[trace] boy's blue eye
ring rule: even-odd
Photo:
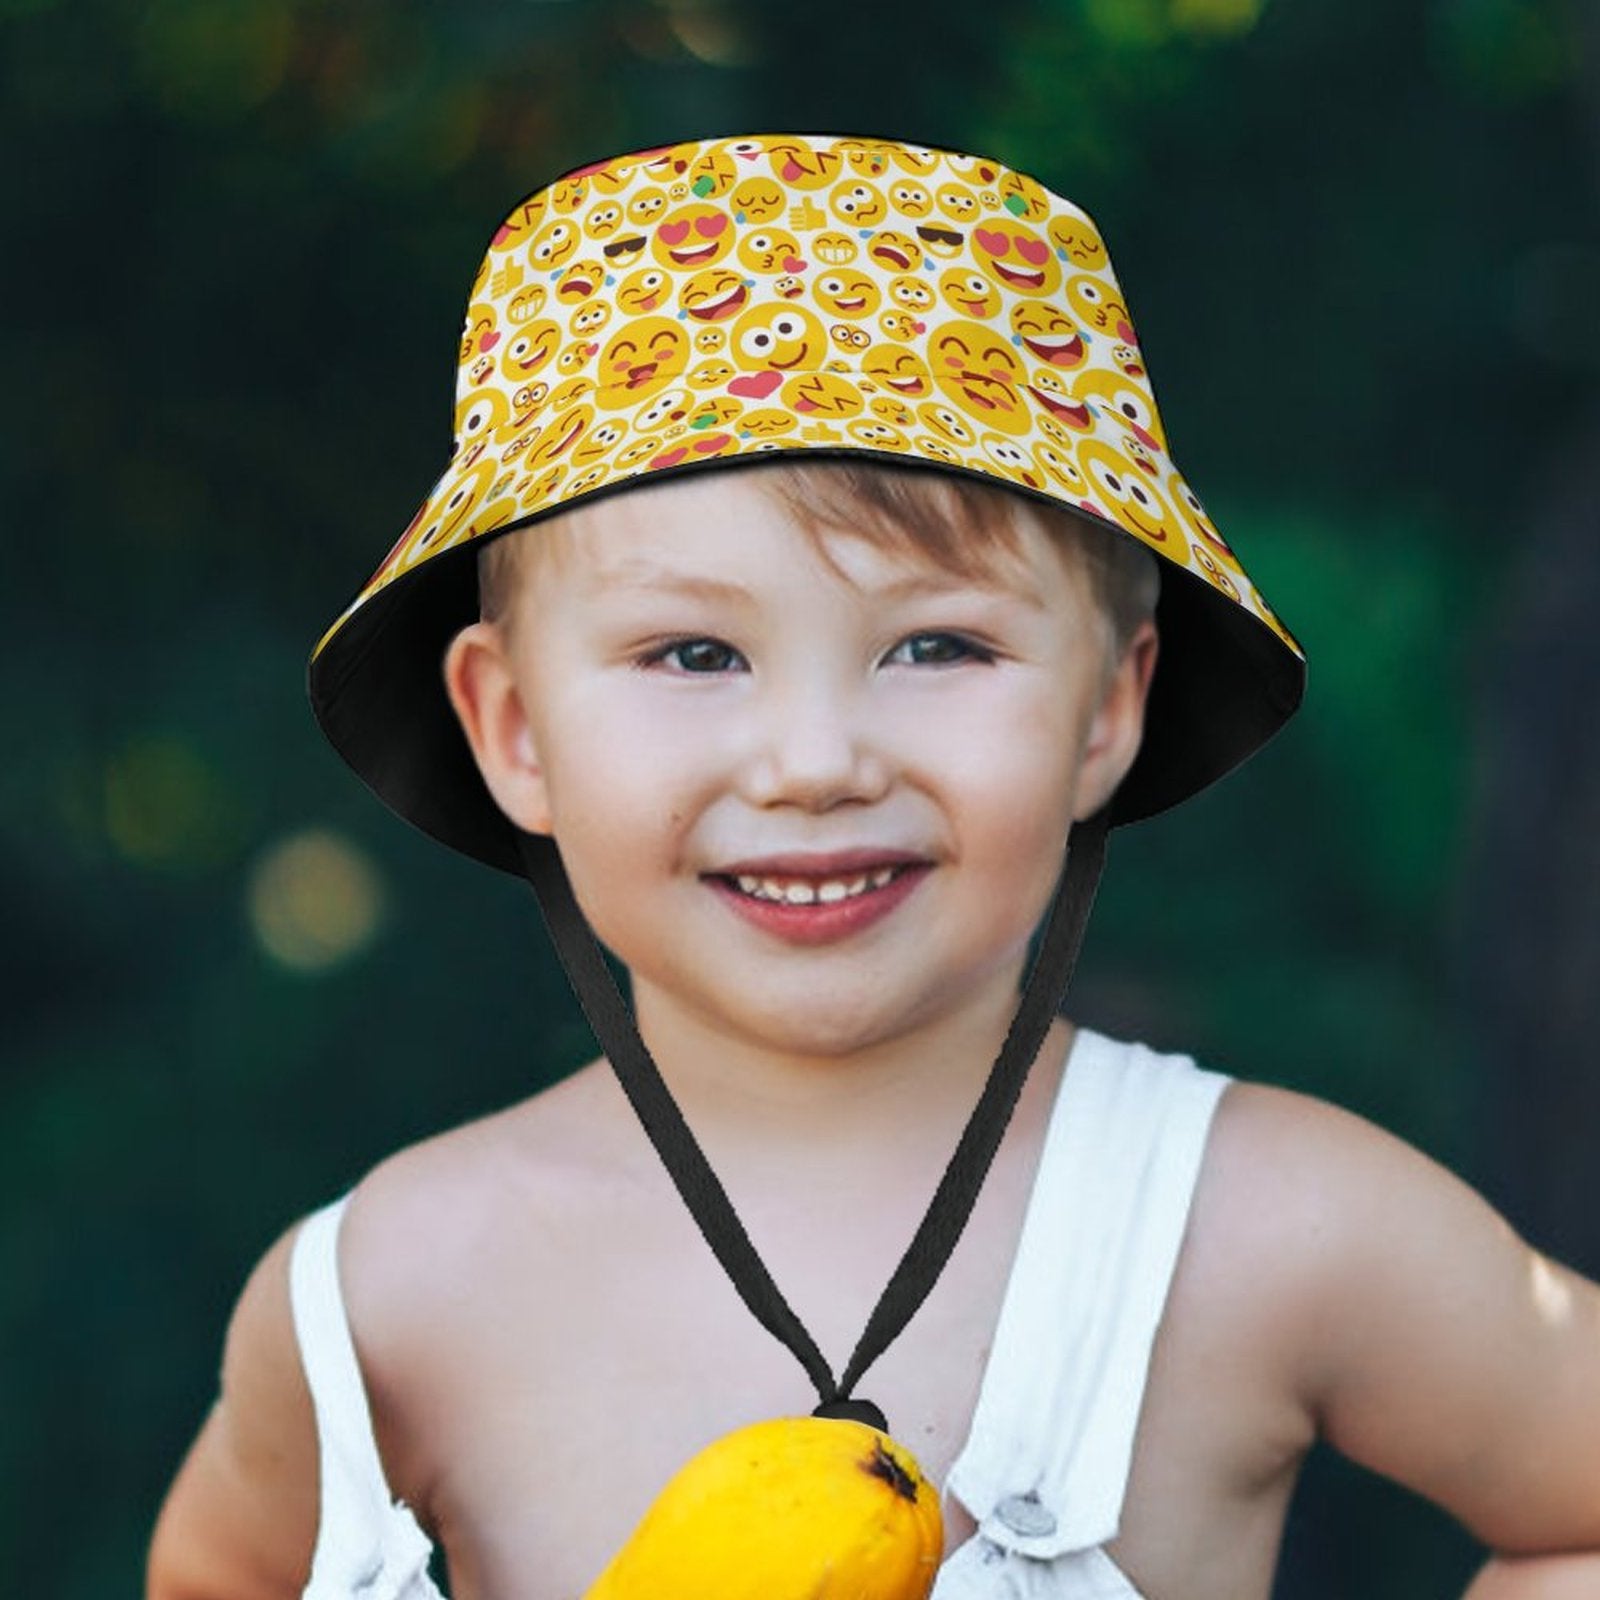
[[[953,664],[963,661],[989,662],[993,660],[993,653],[960,634],[945,632],[924,632],[911,635],[894,647],[887,659],[894,664],[937,666]]]
[[[710,674],[736,670],[742,665],[742,659],[735,649],[712,637],[681,640],[660,650],[653,658],[687,674]]]

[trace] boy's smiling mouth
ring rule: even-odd
[[[742,860],[704,878],[747,920],[794,943],[817,944],[848,936],[879,920],[902,902],[931,869],[931,862],[908,853],[859,850],[812,856],[791,855]]]

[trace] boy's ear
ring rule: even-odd
[[[463,629],[451,642],[444,660],[444,677],[449,698],[489,793],[507,818],[526,832],[544,834],[552,832],[548,794],[532,723],[510,659],[506,634],[498,624],[482,620]]]
[[[1133,633],[1111,673],[1086,739],[1080,771],[1075,821],[1092,815],[1108,802],[1131,767],[1141,745],[1148,694],[1159,651],[1159,640],[1154,621],[1146,618]]]

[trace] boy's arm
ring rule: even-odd
[[[1420,1153],[1359,1119],[1302,1096],[1253,1087],[1230,1097],[1234,1121],[1247,1123],[1252,1176],[1239,1200],[1255,1210],[1256,1245],[1271,1280],[1296,1302],[1289,1320],[1303,1400],[1322,1436],[1353,1459],[1414,1489],[1452,1513],[1497,1555],[1471,1592],[1473,1600],[1514,1600],[1600,1595],[1600,1288],[1533,1252],[1476,1193]]]
[[[299,1357],[289,1304],[288,1266],[293,1229],[274,1245],[254,1271],[234,1312],[227,1335],[220,1394],[170,1490],[156,1526],[147,1569],[146,1600],[291,1600],[305,1588],[317,1526],[319,1481],[314,1416]]]

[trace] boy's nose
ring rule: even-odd
[[[747,799],[762,807],[786,804],[819,811],[847,802],[867,802],[880,798],[889,786],[890,764],[861,718],[846,701],[820,691],[774,697],[762,720],[762,728],[748,762],[744,786]]]

